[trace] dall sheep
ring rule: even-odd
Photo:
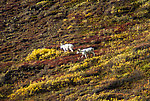
[[[94,57],[95,55],[94,51],[93,53],[94,49],[95,48],[89,47],[91,48],[81,49],[83,50],[78,49],[77,54],[81,53],[82,55],[81,59],[84,55],[86,59],[87,57],[87,53],[92,53]]]
[[[65,52],[69,50],[73,52],[73,50],[74,46],[71,44],[63,44],[65,45],[61,44],[60,49],[63,49],[64,51]]]

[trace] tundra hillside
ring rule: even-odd
[[[0,101],[18,101],[22,100],[29,101],[87,101],[105,101],[109,100],[114,101],[120,100],[133,101],[137,101],[141,100],[146,101],[150,99],[150,0],[1,0],[0,3]],[[86,57],[81,58],[82,54],[76,54],[78,49],[83,49],[93,47],[95,55],[89,54],[87,59]],[[67,44],[73,44],[74,46],[73,51],[64,52],[60,47],[60,43]]]

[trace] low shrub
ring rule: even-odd
[[[142,67],[141,68],[149,78],[150,74],[150,63],[147,64]]]
[[[49,49],[44,48],[40,49],[34,49],[31,54],[28,55],[25,60],[27,61],[36,60],[50,59],[53,59],[60,55],[60,51],[59,51],[55,49]]]

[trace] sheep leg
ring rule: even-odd
[[[87,55],[85,54],[86,59],[87,57]]]
[[[73,53],[73,49],[69,49],[72,51]]]
[[[93,55],[94,57],[95,55],[94,51],[93,53],[92,51]]]
[[[68,47],[65,48],[66,52],[68,51]]]
[[[70,47],[69,49],[73,52],[73,49]]]
[[[85,54],[82,54],[81,58],[83,58],[83,55]]]
[[[67,51],[65,47],[64,50],[65,53]]]
[[[63,47],[63,49],[65,53],[65,49]]]

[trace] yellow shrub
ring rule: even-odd
[[[73,65],[75,66],[73,66],[68,70],[71,71],[82,70],[93,66],[93,65],[97,64],[100,57],[98,56],[96,57],[88,58],[83,61],[82,63],[77,63]]]
[[[43,48],[41,49],[34,49],[31,54],[30,54],[26,57],[26,61],[37,60],[49,59],[53,59],[58,56],[60,55],[60,51],[59,51],[55,49],[49,49]]]
[[[35,92],[39,92],[41,90],[46,88],[42,88],[43,84],[44,86],[45,81],[41,81],[43,82],[39,82],[37,83],[31,84],[27,87],[25,88],[21,88],[16,91],[7,97],[9,97],[11,99],[16,99],[18,97],[25,97],[29,95],[33,95]]]
[[[41,1],[36,4],[37,5],[41,5],[47,3],[49,1]]]

